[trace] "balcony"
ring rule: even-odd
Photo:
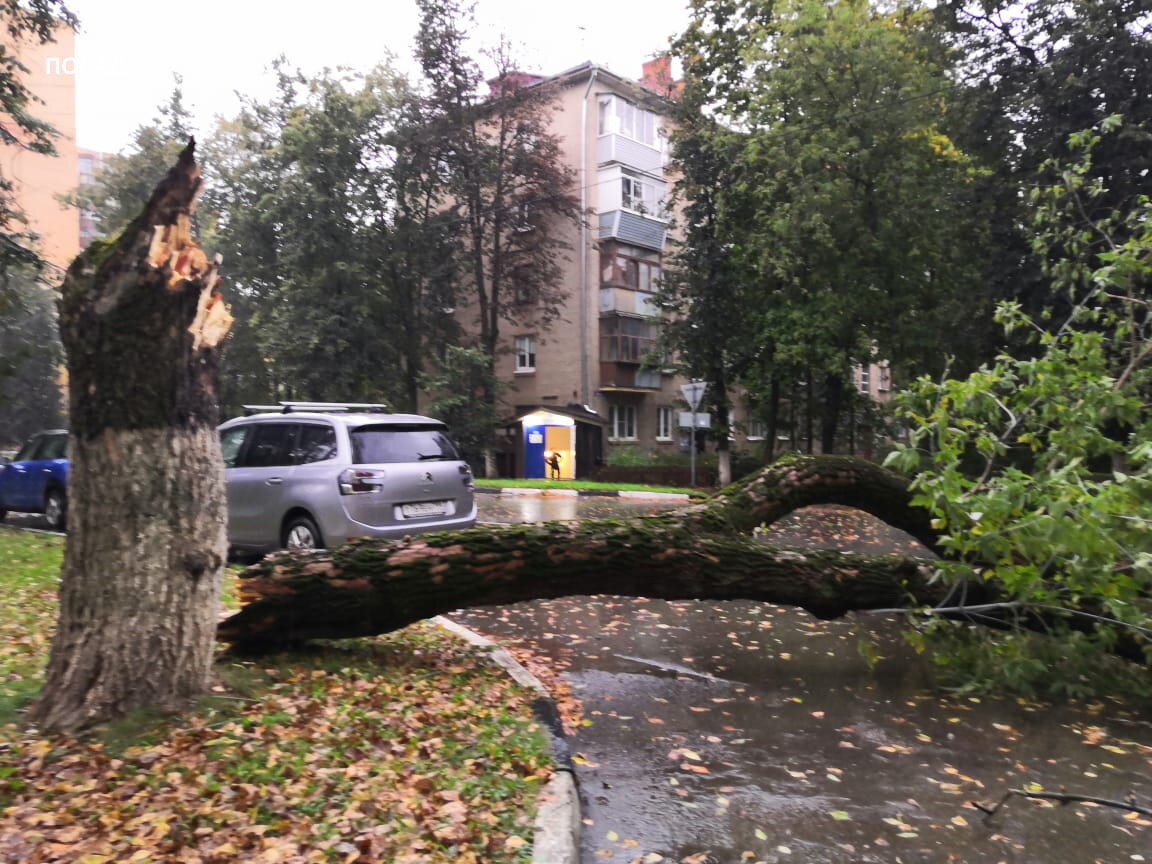
[[[660,389],[662,381],[661,373],[657,370],[643,367],[637,365],[602,361],[600,367],[599,390],[611,392],[635,392],[656,391]]]
[[[621,209],[599,212],[599,240],[614,239],[632,245],[657,251],[662,251],[668,226],[663,220],[643,216],[637,213]]]
[[[645,367],[645,361],[650,361],[657,350],[658,328],[649,318],[626,314],[602,313],[600,321],[600,390],[641,392],[660,389],[663,379],[659,370]],[[620,294],[635,294],[640,293],[620,290]]]
[[[649,317],[659,317],[661,313],[655,302],[655,294],[618,287],[606,287],[602,286],[599,291],[599,311],[602,315],[608,313],[621,313],[627,315]]]
[[[605,134],[599,136],[597,143],[597,161],[600,165],[615,162],[647,172],[660,175],[666,160],[665,156],[660,150],[620,134]]]

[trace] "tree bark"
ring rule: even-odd
[[[60,615],[43,689],[32,709],[32,718],[43,730],[76,731],[144,706],[177,707],[206,687],[211,668],[221,572],[226,554],[223,471],[217,436],[216,379],[221,344],[232,320],[217,291],[216,269],[190,237],[190,218],[201,183],[191,142],[140,215],[116,240],[94,243],[69,268],[61,291],[60,328],[67,355],[70,386],[70,519],[60,593]]]
[[[857,610],[935,607],[934,615],[972,624],[1045,633],[1112,628],[1114,655],[1146,663],[1145,635],[1111,620],[1099,607],[1053,609],[1010,602],[995,584],[975,577],[960,587],[935,579],[932,560],[902,556],[867,556],[772,546],[755,539],[756,531],[807,505],[834,503],[859,508],[916,538],[931,551],[943,552],[926,510],[912,505],[905,479],[854,456],[784,456],[756,476],[726,488],[703,503],[670,513],[631,519],[501,526],[404,538],[396,542],[366,541],[343,546],[333,554],[279,554],[245,571],[240,592],[247,605],[219,626],[218,639],[257,652],[314,638],[340,638],[383,633],[453,609],[575,595],[604,594],[670,599],[754,600],[798,607],[826,620]]]
[[[628,520],[505,526],[411,537],[396,542],[360,541],[327,554],[273,556],[245,571],[241,588],[246,607],[220,625],[217,638],[254,650],[314,638],[340,638],[385,632],[457,608],[563,596],[602,593],[675,599],[751,599],[800,607],[827,619],[858,609],[901,607],[941,600],[947,587],[933,581],[929,561],[904,557],[866,557],[769,546],[754,539],[754,528],[772,523],[796,509],[816,503],[840,503],[864,509],[936,549],[936,537],[924,512],[911,506],[905,480],[873,464],[846,457],[790,457],[774,463],[755,478],[730,486],[703,503],[671,513]]]

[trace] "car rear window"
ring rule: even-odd
[[[443,428],[438,426],[398,425],[382,425],[378,426],[361,426],[350,430],[354,464],[404,463],[437,460],[459,460],[459,453]]]

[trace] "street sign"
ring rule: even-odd
[[[711,424],[711,413],[678,412],[678,424],[680,428],[710,428]]]
[[[705,381],[692,381],[681,386],[681,391],[691,410],[694,413],[699,406],[707,385]]]

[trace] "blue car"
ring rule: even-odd
[[[49,430],[32,436],[11,461],[5,458],[0,466],[0,520],[10,512],[41,513],[53,530],[64,530],[67,511],[67,484],[69,465],[67,457],[68,432],[64,430]]]

